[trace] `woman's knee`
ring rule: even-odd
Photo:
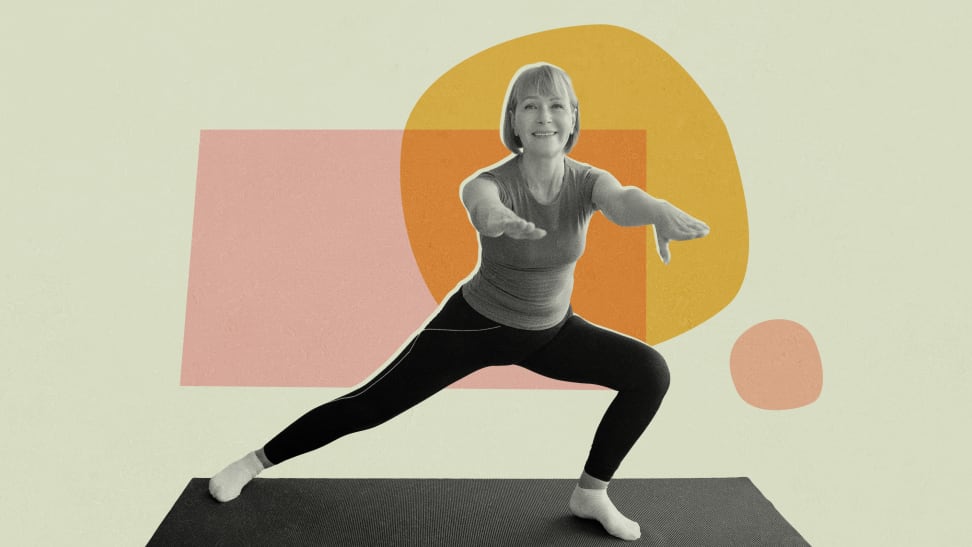
[[[649,392],[657,396],[663,396],[668,391],[670,384],[670,372],[666,361],[661,354],[649,346],[645,345],[638,352],[634,366],[631,367],[632,373],[630,382],[632,389]]]

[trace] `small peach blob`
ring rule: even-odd
[[[821,358],[813,337],[805,327],[793,321],[779,319],[760,322],[742,334],[733,346],[730,358],[731,375],[736,389],[743,400],[755,407],[768,410],[784,410],[805,406],[816,401],[822,391],[823,375]]]

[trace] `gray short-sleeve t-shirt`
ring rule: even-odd
[[[481,252],[479,268],[462,288],[464,298],[476,311],[498,323],[521,329],[540,330],[556,325],[567,312],[573,287],[575,264],[583,253],[590,219],[596,209],[592,198],[597,172],[590,166],[565,157],[564,181],[560,191],[550,203],[541,203],[530,193],[520,168],[521,155],[517,155],[477,176],[492,179],[498,187],[501,201],[518,215],[547,231],[546,237],[535,240],[518,240],[503,236],[493,238],[480,235]]]

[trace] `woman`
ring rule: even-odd
[[[620,463],[656,413],[670,382],[667,364],[655,350],[640,341],[588,323],[570,309],[574,267],[584,249],[589,218],[598,210],[616,224],[630,226],[654,225],[658,251],[665,264],[669,261],[668,241],[698,238],[708,234],[708,226],[636,187],[624,187],[609,173],[567,158],[579,135],[579,108],[571,81],[563,69],[544,63],[523,67],[511,81],[502,118],[501,139],[514,154],[463,183],[460,196],[480,239],[480,262],[474,274],[461,284],[390,364],[363,386],[302,416],[262,447],[230,465],[210,480],[210,493],[219,501],[230,501],[263,469],[323,446],[345,435],[381,424],[470,373],[487,366],[514,363],[545,376],[566,381],[598,384],[618,391],[595,433],[589,456],[568,504],[574,516],[598,520],[609,534],[631,541],[640,537],[640,526],[622,515],[607,497],[607,486]]]

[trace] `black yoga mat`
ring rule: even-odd
[[[809,545],[747,478],[663,479],[615,479],[608,492],[622,513],[641,523],[642,539],[628,543],[607,535],[598,523],[571,517],[566,504],[576,481],[567,479],[256,479],[247,486],[240,497],[222,505],[208,496],[208,479],[193,478],[148,543],[152,546],[245,546],[249,545],[380,546],[583,546],[633,544],[667,546],[782,546]]]

